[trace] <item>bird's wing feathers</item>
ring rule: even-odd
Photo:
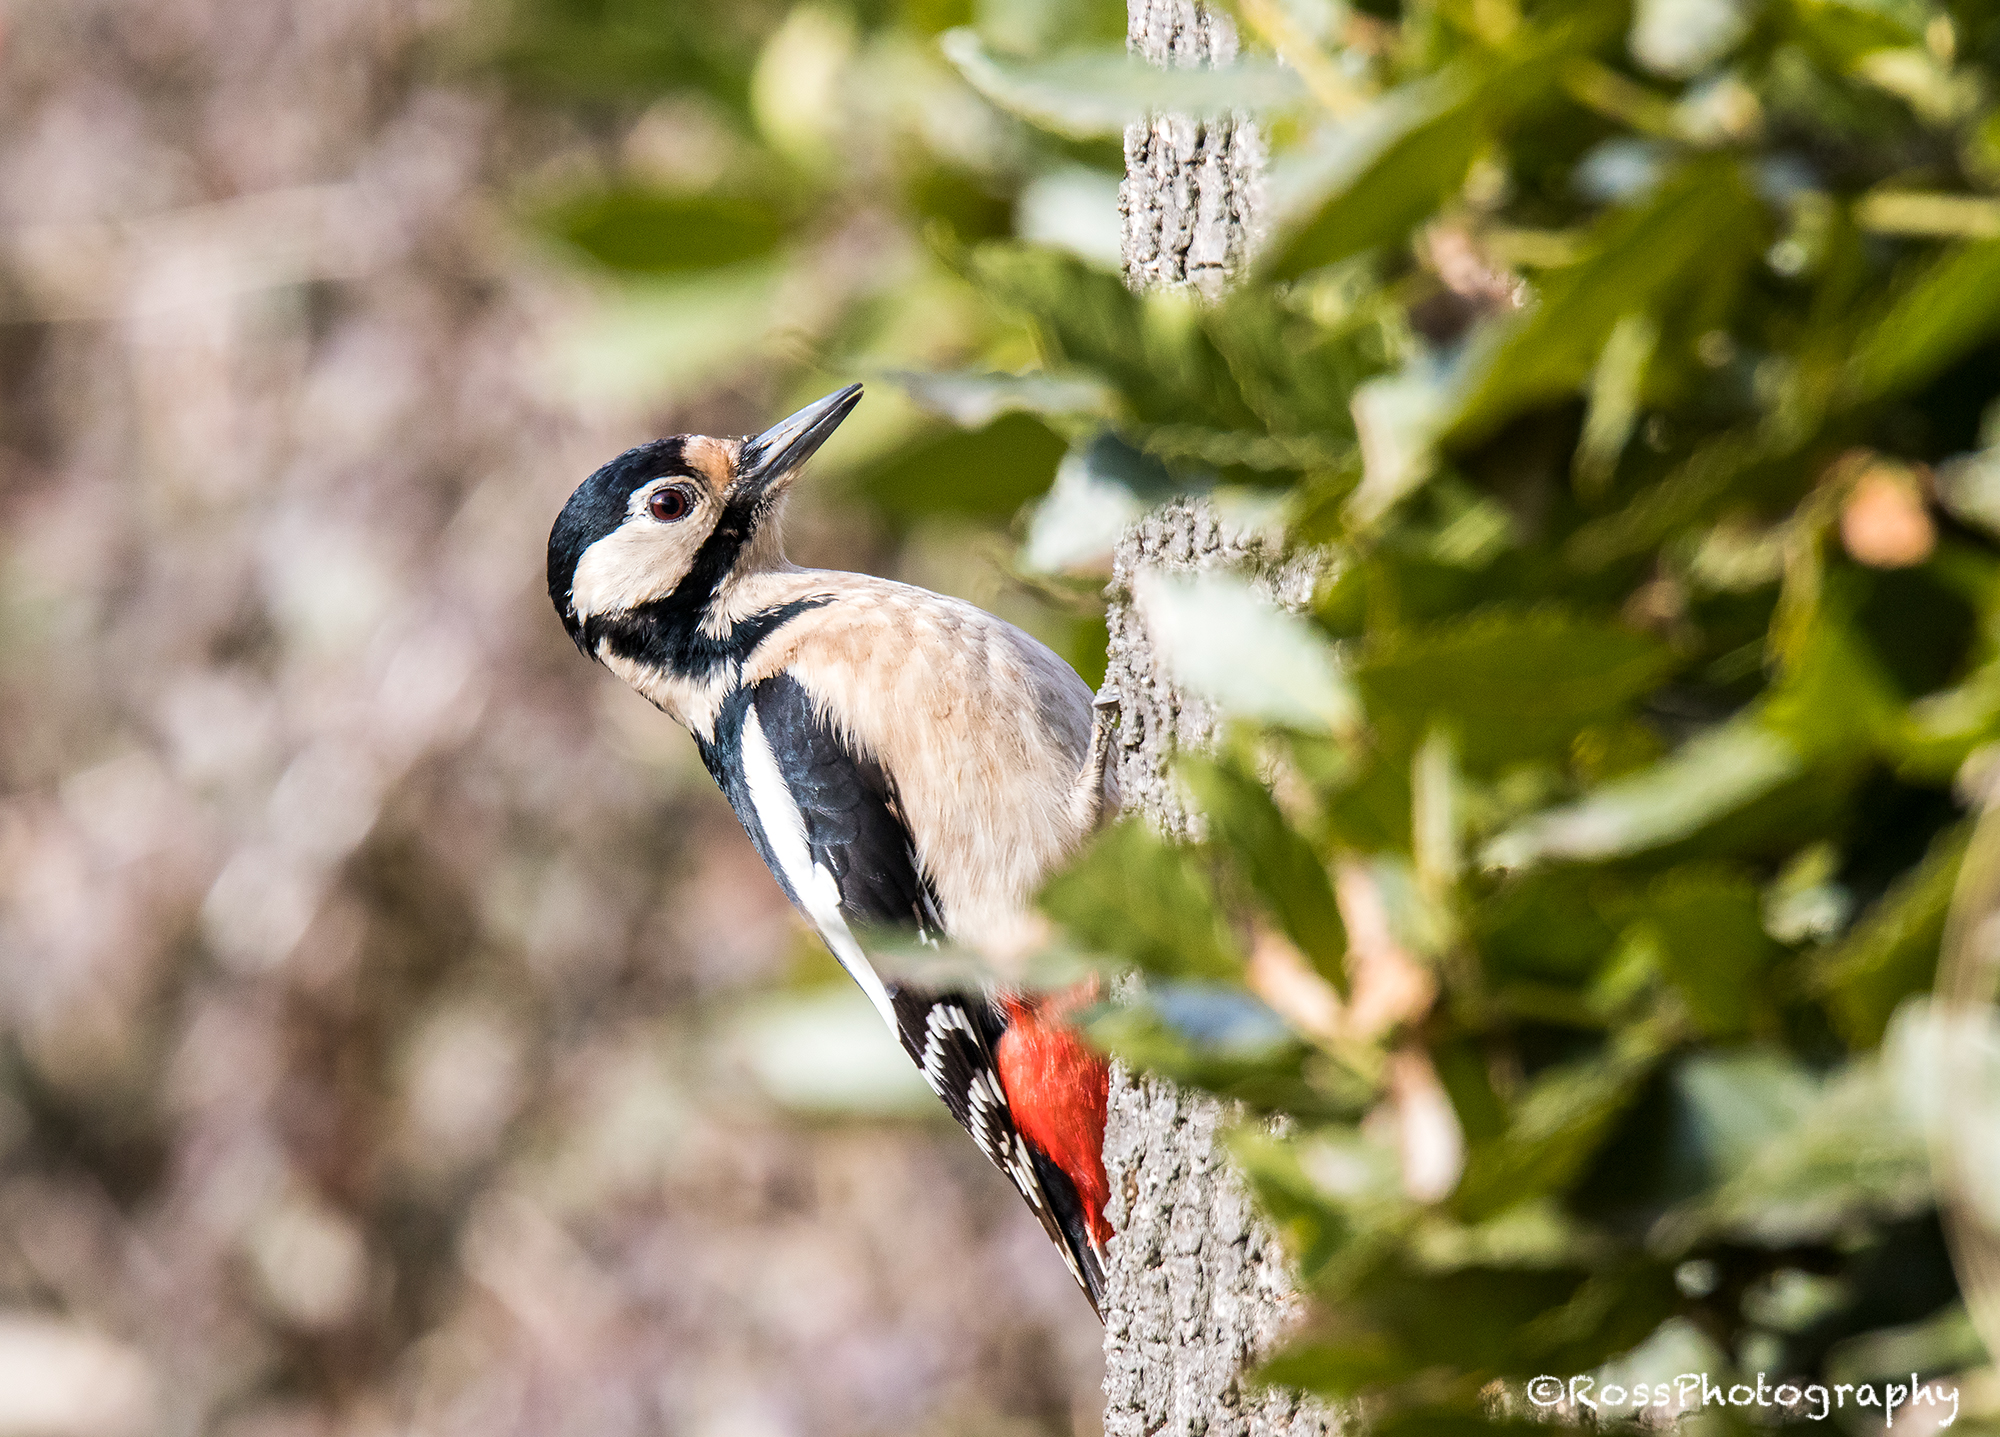
[[[756,723],[770,749],[791,800],[800,813],[812,861],[830,872],[839,892],[839,907],[850,919],[915,925],[930,933],[942,929],[937,898],[918,861],[914,842],[899,812],[893,784],[879,763],[855,752],[818,713],[809,693],[790,675],[780,674],[755,685],[749,692]]]
[[[1103,1268],[1073,1184],[1060,1168],[1019,1133],[999,1078],[993,1051],[1007,1019],[989,998],[954,992],[932,992],[894,984],[889,988],[898,1037],[932,1088],[989,1159],[1012,1181],[1066,1260],[1076,1280],[1101,1317],[1105,1281]]]
[[[713,740],[701,745],[705,759],[765,861],[849,972],[870,996],[938,1096],[988,1157],[1013,1182],[1067,1261],[1094,1308],[1101,1305],[1104,1271],[1073,1184],[1064,1172],[1019,1133],[999,1078],[993,1050],[1007,1020],[989,998],[884,984],[849,929],[847,919],[915,923],[924,931],[942,931],[937,900],[917,861],[914,844],[896,808],[893,786],[879,764],[853,753],[818,715],[802,685],[782,674],[731,694],[720,710]]]

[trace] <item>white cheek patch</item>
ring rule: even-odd
[[[690,535],[649,521],[631,521],[587,547],[579,560],[572,582],[571,602],[578,618],[627,611],[672,592],[687,568]]]

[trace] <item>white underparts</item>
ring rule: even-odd
[[[842,967],[860,985],[894,1034],[898,1028],[888,993],[839,912],[840,895],[836,879],[825,866],[814,862],[806,836],[804,818],[786,783],[753,705],[746,710],[741,732],[740,757],[750,800],[780,873]]]

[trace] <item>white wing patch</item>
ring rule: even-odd
[[[753,704],[745,709],[739,749],[749,798],[784,879],[843,968],[860,985],[893,1033],[897,1026],[889,995],[840,913],[840,891],[833,873],[812,859],[802,813],[783,776]]]

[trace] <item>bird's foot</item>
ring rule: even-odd
[[[1071,810],[1080,832],[1087,833],[1094,829],[1104,817],[1104,780],[1114,729],[1122,720],[1122,702],[1117,690],[1108,685],[1093,699],[1093,722],[1085,764],[1078,777],[1071,799]]]

